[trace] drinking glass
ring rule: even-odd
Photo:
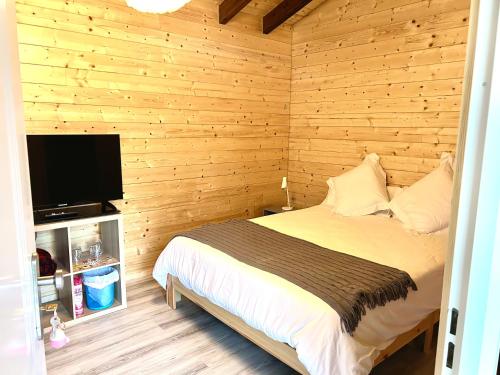
[[[102,243],[99,239],[97,242],[89,247],[90,253],[90,258],[96,262],[99,262],[101,257],[103,253],[102,247]]]
[[[82,261],[83,257],[83,253],[82,248],[78,247],[79,248],[75,248],[72,250],[73,254],[73,260],[74,264],[78,264]]]

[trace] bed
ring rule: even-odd
[[[399,221],[382,215],[370,215],[358,217],[345,217],[332,214],[328,206],[320,205],[305,209],[253,219],[253,222],[287,235],[305,240],[326,248],[350,254],[375,262],[407,271],[418,286],[418,291],[409,291],[407,297],[367,311],[352,336],[342,331],[338,314],[321,299],[280,277],[245,264],[210,246],[186,237],[175,237],[160,255],[153,270],[153,277],[167,290],[167,302],[175,309],[175,291],[179,292],[302,374],[368,374],[373,366],[421,333],[426,332],[425,346],[429,347],[433,325],[438,320],[447,236],[446,230],[429,235],[420,235],[405,230]]]

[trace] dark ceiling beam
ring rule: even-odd
[[[225,24],[231,19],[242,9],[252,0],[225,0],[219,4],[219,24]]]
[[[268,13],[264,16],[263,21],[263,33],[268,34],[309,3],[313,0],[284,0]]]

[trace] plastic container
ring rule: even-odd
[[[115,293],[115,282],[119,280],[119,273],[114,267],[104,267],[99,269],[86,272],[83,275],[83,282],[85,294],[86,305],[91,310],[100,310],[108,308],[113,305]]]

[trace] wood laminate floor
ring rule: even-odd
[[[52,350],[46,342],[48,375],[93,374],[220,374],[224,375],[239,374],[260,374],[264,375],[295,374],[295,372],[186,299],[182,300],[175,311],[169,309],[165,302],[163,290],[151,278],[140,282],[130,283],[127,290],[129,307],[125,310],[68,328],[67,333],[71,340],[67,346],[58,350]],[[375,375],[429,375],[433,374],[434,354],[422,354],[419,349],[422,342],[417,339],[380,365],[371,373]]]

